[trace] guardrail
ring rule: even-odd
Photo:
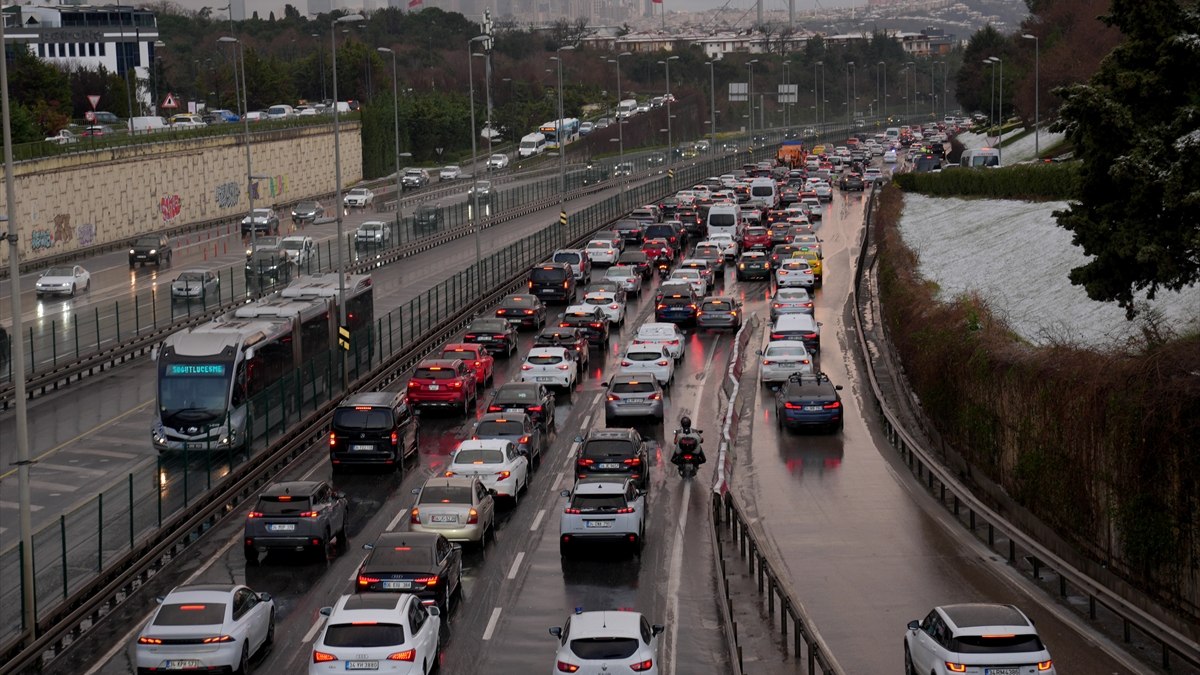
[[[909,468],[938,502],[992,550],[1005,556],[1011,567],[1025,573],[1021,562],[1027,563],[1031,579],[1038,580],[1043,569],[1050,569],[1058,574],[1058,595],[1065,599],[1070,588],[1087,597],[1088,604],[1087,617],[1095,622],[1100,608],[1107,609],[1122,625],[1122,641],[1129,644],[1134,628],[1161,648],[1161,668],[1170,670],[1173,655],[1196,667],[1200,667],[1200,644],[1128,600],[1080,570],[1020,529],[978,498],[918,440],[905,429],[899,417],[884,398],[872,358],[865,358],[869,386],[868,392],[882,418],[886,438]],[[854,295],[854,314],[855,330],[861,354],[866,355],[878,352],[869,351],[864,323],[864,302],[876,296],[873,290],[864,286],[865,271],[876,263],[875,256],[869,254],[872,248],[873,211],[877,190],[873,187],[869,196],[863,236],[855,272]],[[1007,539],[1007,546],[997,551],[997,539]],[[880,324],[880,330],[886,334],[886,328]]]
[[[353,390],[395,380],[441,340],[463,326],[475,313],[523,281],[529,267],[568,241],[583,243],[588,235],[624,214],[622,195],[615,195],[571,215],[564,234],[555,223],[467,268],[375,322],[369,334],[354,336],[353,363],[341,369],[331,355],[323,356],[281,379],[253,400],[253,440],[244,458],[220,451],[206,453],[203,468],[186,456],[148,461],[101,492],[96,503],[77,509],[34,536],[36,567],[36,624],[31,631],[21,625],[19,586],[0,597],[0,630],[5,630],[2,673],[36,669],[51,660],[169,562],[185,554],[188,546],[322,434],[334,403]],[[666,175],[628,190],[629,201],[645,204],[673,188]],[[722,158],[676,166],[681,182],[703,179]],[[14,548],[0,558],[0,572],[6,579],[20,579],[20,548]],[[354,384],[342,389],[343,372]],[[192,495],[191,485],[204,486]]]

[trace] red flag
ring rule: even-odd
[[[422,4],[422,0],[409,0],[408,7],[411,9],[416,7]]]

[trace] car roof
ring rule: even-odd
[[[435,476],[428,479],[425,483],[423,487],[471,487],[476,480],[474,477],[460,476],[447,477],[443,476]]]
[[[635,383],[646,382],[658,386],[657,380],[653,377],[646,377],[645,374],[631,373],[616,373],[610,377],[609,382],[610,386],[615,383]]]
[[[456,450],[485,450],[504,451],[511,443],[511,441],[502,439],[468,439],[460,442]],[[498,417],[503,420],[503,415]],[[485,421],[481,418],[480,422]]]
[[[633,477],[609,476],[589,476],[576,481],[573,491],[576,494],[602,494],[623,493],[629,483],[633,481]]]
[[[411,593],[357,593],[342,596],[337,602],[326,623],[330,624],[337,620],[341,622],[366,622],[389,623],[394,622],[398,611],[405,605],[418,599]]]
[[[389,407],[395,403],[398,396],[398,392],[381,391],[379,392],[360,392],[352,395],[343,400],[338,407],[342,407],[365,406],[365,405],[374,406]]]
[[[805,314],[784,314],[777,319],[774,328],[783,329],[806,329],[811,327],[816,328],[816,322],[811,315]]]
[[[646,343],[636,344],[630,343],[626,348],[626,353],[637,352],[649,352],[659,354],[661,354],[665,348],[661,344],[653,343]]]
[[[636,334],[640,336],[661,335],[675,335],[678,329],[675,324],[658,322],[649,322],[641,325]]]
[[[586,438],[587,440],[602,439],[630,439],[635,438],[637,434],[636,430],[629,428],[601,428],[599,429],[593,429],[589,431]]]
[[[637,612],[614,610],[594,611],[577,613],[571,617],[570,633],[569,637],[573,640],[592,637],[625,636],[638,638],[640,644],[640,626],[642,615]]]
[[[443,368],[448,369],[454,367],[455,363],[460,363],[462,359],[425,359],[418,364],[417,368]]]
[[[568,350],[563,347],[536,347],[529,350],[527,358],[535,356],[563,356]]]
[[[310,495],[321,483],[318,481],[286,481],[272,484],[263,490],[260,496],[265,496]]]
[[[486,413],[480,416],[477,422],[489,421],[504,422],[522,422],[529,419],[529,416],[525,411],[508,413],[504,412]]]
[[[432,548],[437,542],[441,535],[437,533],[429,532],[401,531],[399,532],[384,532],[377,537],[374,544],[377,549],[382,547],[405,546],[412,548]],[[440,480],[455,480],[451,478],[440,478]],[[430,483],[436,479],[430,479]]]
[[[212,599],[214,595],[226,596],[234,591],[241,584],[220,584],[210,583],[179,586],[171,590],[166,596],[166,600],[177,601],[198,600],[206,598]]]
[[[1014,627],[1020,629],[1030,629],[1032,625],[1028,618],[1018,609],[1014,606],[1010,605],[983,603],[966,603],[937,607],[955,631],[974,628]]]

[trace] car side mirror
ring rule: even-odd
[[[328,617],[332,615],[333,607],[327,606],[328,607],[323,607],[318,610],[320,615]]]
[[[261,592],[257,594],[258,598],[261,602],[269,602],[272,600],[272,596],[266,592]]]
[[[920,630],[920,624],[918,620],[910,620],[907,625],[907,629],[914,632]]]
[[[600,386],[603,388],[607,388],[609,387],[609,383],[607,382],[601,382]]]
[[[565,498],[569,498],[571,494],[570,490],[564,489],[560,491],[560,496]]]
[[[419,495],[420,493],[420,488],[414,488],[411,490],[411,494],[415,495]]]
[[[157,604],[162,604],[165,600],[165,596],[156,596],[155,600]]]
[[[440,609],[435,605],[426,606],[426,610],[429,616],[440,617],[441,613]]]
[[[373,551],[375,547],[374,544],[370,543],[366,543],[362,545],[362,549],[368,551]]]
[[[823,322],[817,322],[816,326],[823,326]]]
[[[341,500],[347,498],[346,492],[341,491],[335,491],[333,494],[334,499]]]
[[[843,386],[841,385],[835,385],[835,389],[840,391],[841,390],[843,389]]]
[[[578,435],[574,437],[574,442],[578,443],[582,443],[584,439],[581,435]]]
[[[760,350],[756,350],[756,354],[760,356],[764,355],[763,354],[763,350],[759,349]]]
[[[562,639],[562,628],[557,626],[548,629],[550,634],[558,639]]]
[[[494,497],[498,495],[497,491],[494,489],[488,489],[488,494]]]
[[[652,627],[652,635],[656,636],[665,632],[665,626],[660,624],[654,624]]]

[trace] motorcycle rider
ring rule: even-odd
[[[671,458],[671,462],[676,465],[681,464],[684,453],[693,455],[694,459],[693,463],[698,466],[705,463],[706,459],[702,446],[702,430],[692,428],[690,417],[685,415],[680,418],[680,428],[674,431],[674,448]]]

